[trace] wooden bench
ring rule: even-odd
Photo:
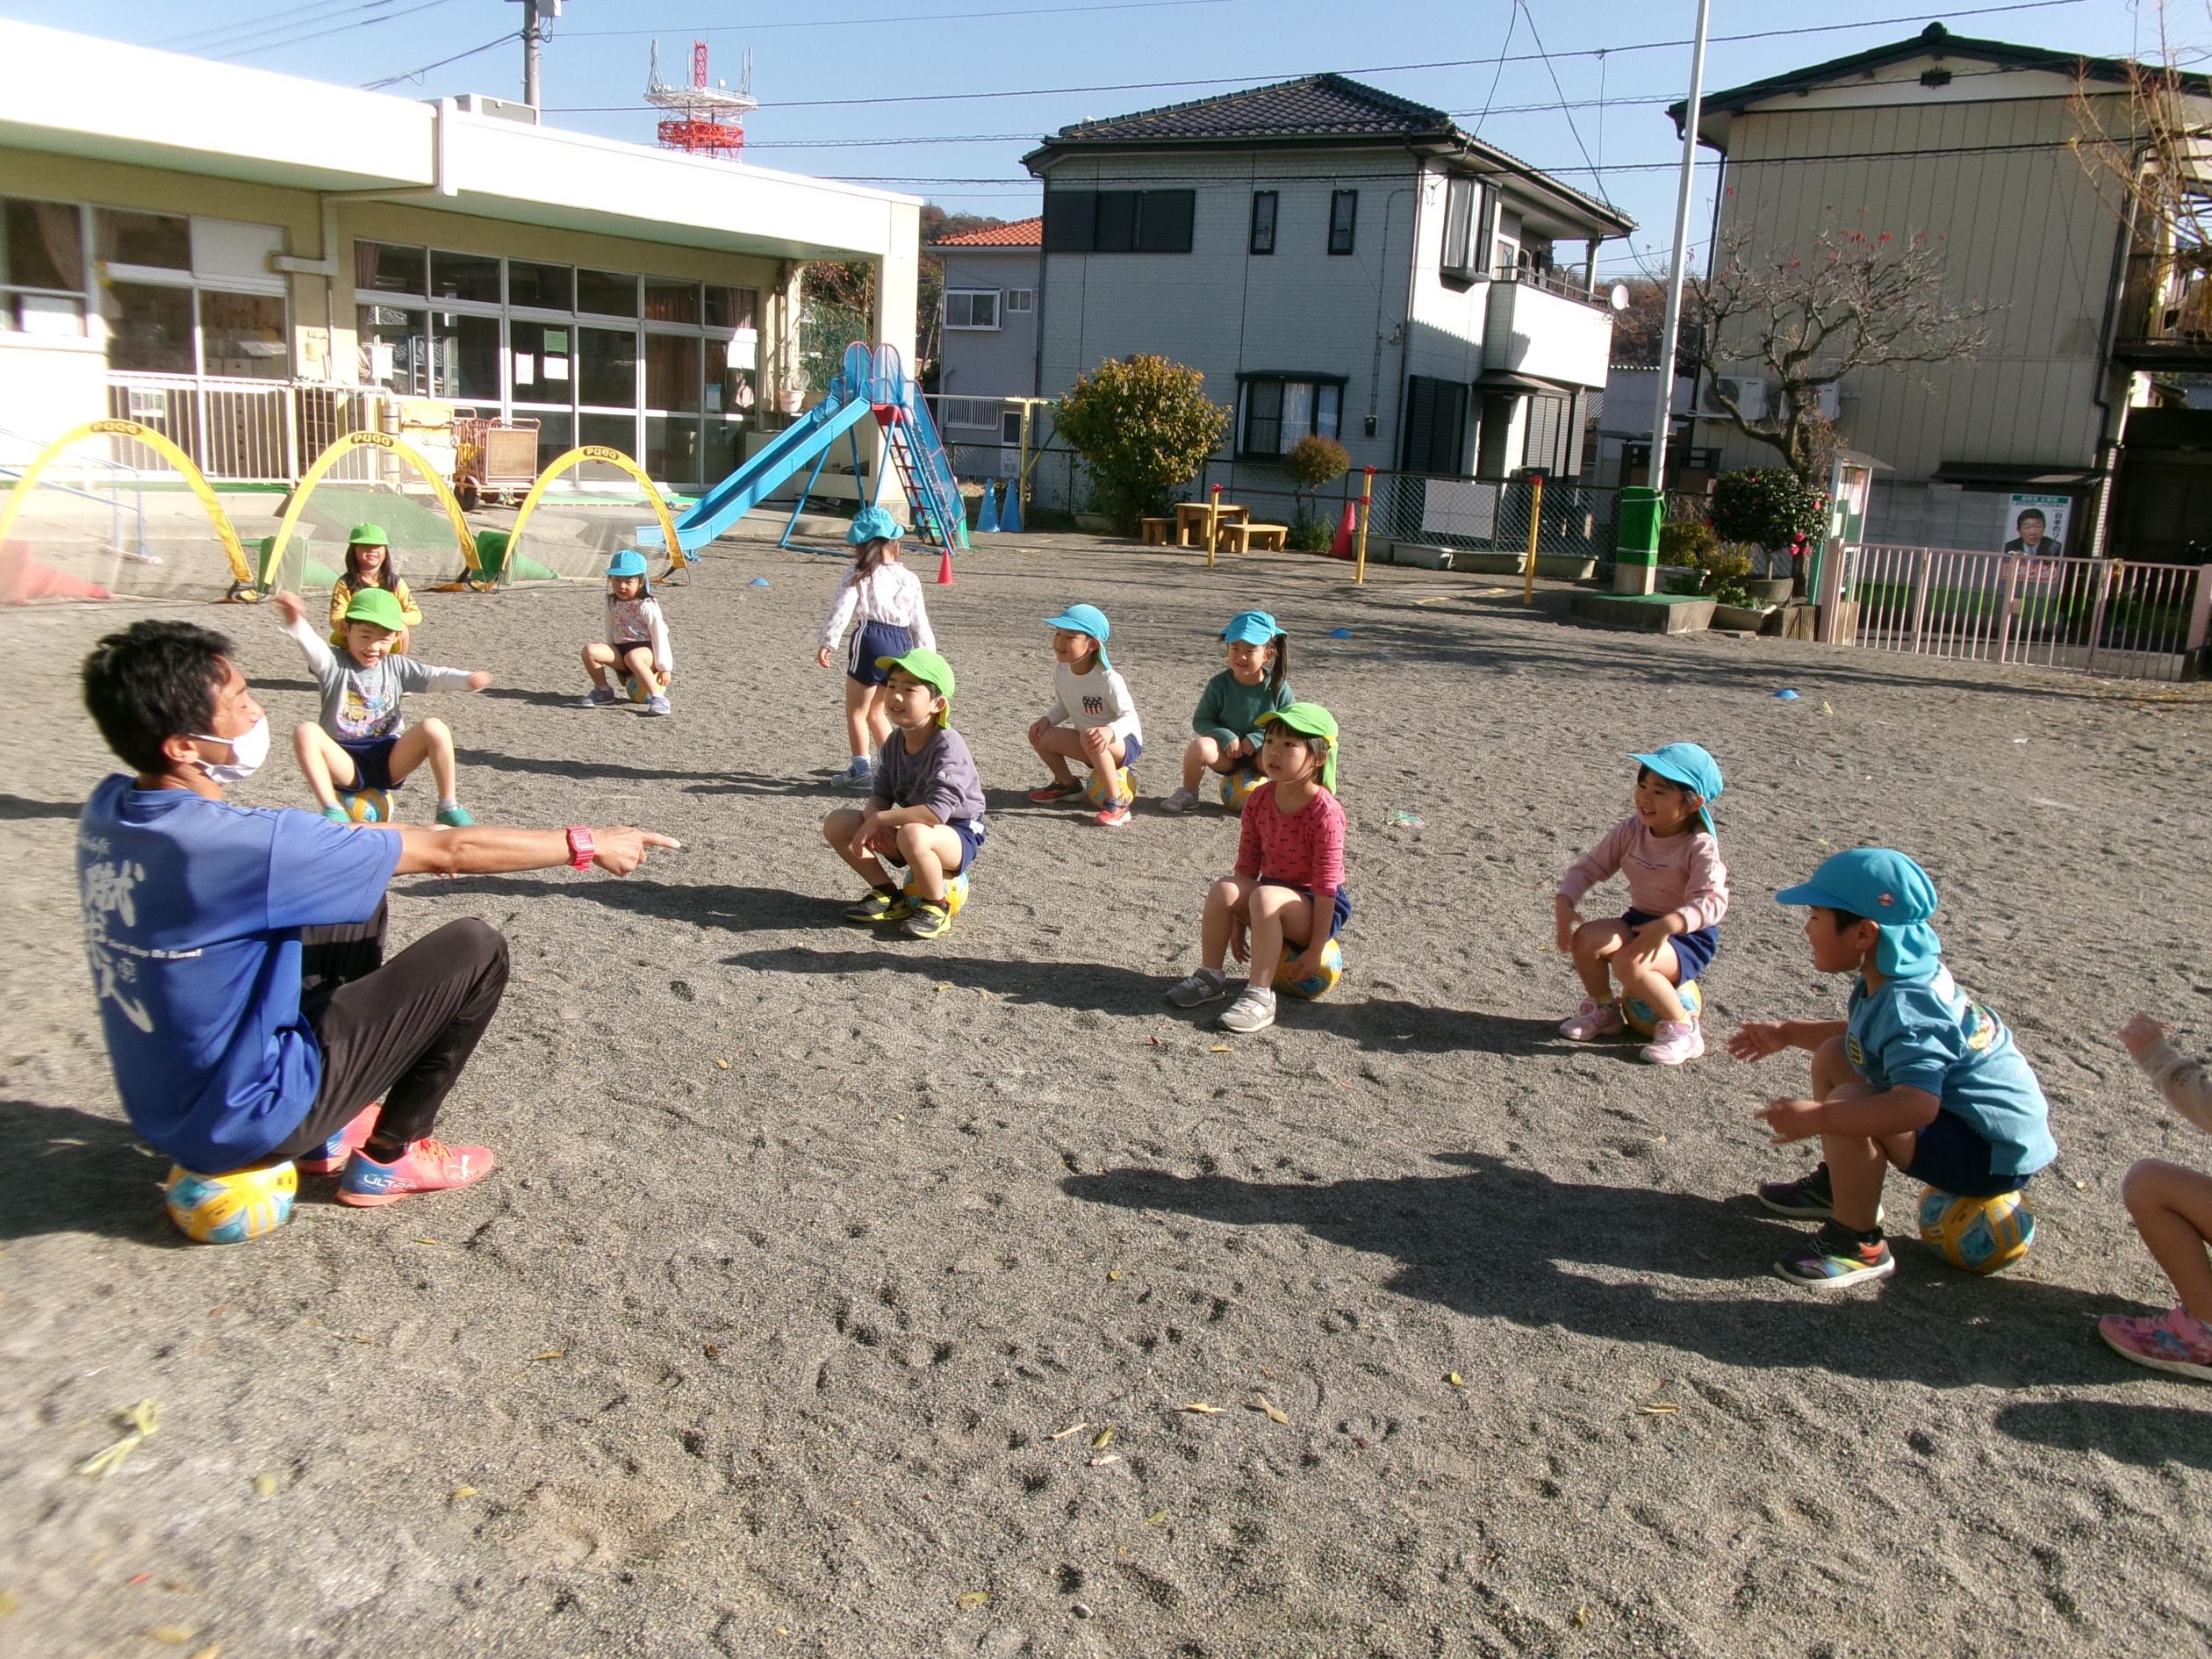
[[[1174,538],[1175,520],[1165,517],[1146,517],[1141,520],[1142,540],[1145,545],[1168,545]]]
[[[1222,545],[1227,550],[1237,554],[1261,550],[1283,550],[1289,527],[1282,524],[1257,522],[1224,524],[1221,530]]]

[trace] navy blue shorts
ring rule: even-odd
[[[399,738],[391,736],[359,743],[340,742],[339,745],[353,761],[356,771],[356,779],[350,790],[372,789],[389,792],[399,787],[390,773],[390,756]]]
[[[1916,1131],[1913,1160],[1904,1173],[1936,1189],[1958,1197],[1991,1198],[2022,1188],[2032,1178],[2029,1174],[1998,1174],[1990,1167],[1993,1148],[1965,1118],[1950,1111],[1940,1111],[1933,1122]]]
[[[889,671],[877,665],[878,657],[902,656],[913,647],[911,634],[907,628],[874,621],[863,623],[851,636],[849,648],[848,677],[868,686],[887,684]]]
[[[1339,887],[1334,894],[1332,916],[1327,937],[1336,937],[1353,914],[1353,906],[1347,889]],[[1262,878],[1259,886],[1285,887],[1298,893],[1311,902],[1314,895],[1310,887]]]
[[[1125,751],[1121,765],[1125,767],[1134,767],[1141,758],[1144,748],[1141,739],[1136,734],[1128,734],[1122,740]]]
[[[1693,931],[1672,937],[1670,941],[1677,957],[1679,971],[1677,984],[1685,984],[1697,979],[1710,963],[1717,950],[1718,927],[1708,926]],[[1653,915],[1631,908],[1620,919],[1629,928],[1639,928],[1655,919]]]
[[[961,846],[962,860],[958,873],[966,873],[971,870],[988,837],[988,829],[984,819],[948,821],[945,826],[954,833]],[[903,869],[896,852],[878,855],[884,863]]]

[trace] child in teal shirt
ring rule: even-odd
[[[2044,1094],[1999,1016],[1963,993],[1940,959],[1940,942],[1929,922],[1938,904],[1934,883],[1913,859],[1888,849],[1857,849],[1830,857],[1807,882],[1778,894],[1778,902],[1811,907],[1805,930],[1814,966],[1824,973],[1857,972],[1845,1021],[1748,1022],[1728,1041],[1730,1052],[1754,1062],[1791,1046],[1813,1050],[1811,1099],[1776,1099],[1758,1111],[1779,1145],[1820,1136],[1824,1160],[1803,1179],[1761,1185],[1758,1200],[1777,1214],[1824,1222],[1813,1241],[1775,1264],[1780,1276],[1809,1288],[1826,1289],[1889,1276],[1895,1266],[1880,1228],[1882,1179],[1890,1167],[1955,1196],[1991,1197],[2016,1190],[2056,1157]]]
[[[1287,681],[1287,636],[1270,614],[1261,611],[1244,611],[1233,617],[1223,631],[1229,665],[1209,680],[1192,720],[1195,736],[1183,753],[1181,785],[1161,801],[1164,811],[1180,814],[1197,803],[1199,786],[1208,771],[1225,776],[1251,772],[1253,788],[1260,782],[1257,768],[1263,716],[1287,708],[1297,700]]]

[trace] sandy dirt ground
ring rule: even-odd
[[[837,679],[810,661],[837,561],[740,547],[668,598],[681,666],[672,720],[569,707],[602,607],[591,587],[425,598],[418,655],[496,674],[489,693],[412,702],[456,728],[465,801],[485,822],[639,822],[686,843],[628,881],[567,873],[397,884],[394,943],[477,914],[512,940],[514,983],[442,1128],[502,1157],[482,1187],[372,1212],[343,1210],[312,1180],[288,1228],[235,1249],[186,1246],[161,1213],[157,1160],[121,1121],[92,1011],[69,855],[77,802],[111,765],[75,699],[74,669],[97,635],[139,614],[181,614],[231,630],[281,732],[314,707],[299,658],[265,610],[123,603],[5,614],[0,796],[13,873],[0,892],[0,1649],[27,1655],[1209,1655],[2176,1654],[2212,1644],[2212,1391],[2129,1368],[2096,1340],[2093,1316],[2166,1303],[2117,1197],[2131,1159],[2212,1153],[2160,1107],[2108,1034],[2140,1005],[2212,1048],[2212,705],[2180,690],[1727,637],[1665,641],[1576,629],[1452,578],[1264,557],[1208,572],[1184,554],[1074,541],[980,550],[930,600],[993,808],[971,907],[932,944],[841,924],[855,886],[818,837],[841,752]],[[2043,1232],[2016,1271],[1972,1281],[1911,1240],[1885,1286],[1821,1300],[1769,1275],[1796,1232],[1746,1196],[1811,1157],[1767,1145],[1751,1108],[1805,1082],[1801,1056],[1752,1069],[1717,1053],[1674,1073],[1554,1034],[1578,994],[1549,940],[1549,894],[1569,858],[1627,812],[1630,749],[1689,736],[1713,749],[1729,778],[1719,819],[1737,895],[1707,987],[1708,1023],[1842,1010],[1773,894],[1835,847],[1894,844],[1935,873],[1948,959],[2014,1026],[2050,1095],[2062,1157],[2032,1188]],[[1193,964],[1203,887],[1232,861],[1236,828],[1217,810],[1107,830],[1023,798],[1040,775],[1021,733],[1049,699],[1045,617],[1075,598],[1103,605],[1154,748],[1138,784],[1156,804],[1229,613],[1264,605],[1293,630],[1295,685],[1340,718],[1354,916],[1340,991],[1233,1042],[1160,996]],[[76,1472],[150,1398],[160,1426],[105,1480]],[[305,801],[283,743],[244,802]]]

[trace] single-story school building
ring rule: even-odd
[[[920,203],[906,197],[551,128],[529,106],[478,97],[419,102],[0,20],[0,464],[90,419],[133,418],[174,439],[219,483],[293,480],[331,436],[377,421],[392,430],[402,406],[459,406],[482,415],[536,421],[540,464],[575,444],[608,444],[678,488],[710,484],[736,465],[765,411],[797,412],[822,391],[803,383],[799,341],[800,267],[808,260],[866,260],[876,267],[874,334],[912,361]]]

